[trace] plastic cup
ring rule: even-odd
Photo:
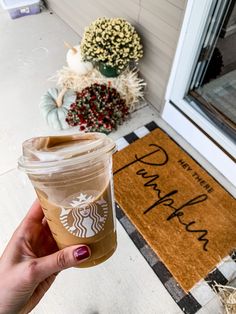
[[[23,153],[18,162],[18,168],[26,172],[34,187],[38,197],[52,234],[60,250],[61,249],[71,245],[82,244],[86,244],[90,246],[92,254],[89,260],[83,263],[80,267],[88,267],[96,265],[108,259],[114,252],[117,246],[112,169],[112,154],[115,150],[116,146],[112,140],[102,133],[84,133],[65,136],[38,137],[27,140],[23,143]]]

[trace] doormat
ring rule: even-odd
[[[161,269],[154,269],[154,271],[159,272],[162,282],[166,282],[173,275],[179,285],[183,288],[181,300],[186,297],[187,302],[193,302],[191,294],[184,294],[203,278],[207,277],[210,283],[215,276],[215,281],[225,284],[228,280],[216,269],[209,276],[209,272],[225,257],[229,255],[236,246],[236,200],[225,190],[195,161],[182,149],[163,131],[153,122],[146,126],[148,134],[140,139],[136,133],[132,133],[124,137],[124,141],[119,143],[120,147],[126,143],[132,143],[115,154],[113,167],[114,175],[115,196],[120,210],[135,228],[138,232],[134,241],[139,242],[138,246],[145,250],[145,243],[147,243],[146,249],[150,248],[161,261],[154,264]],[[195,310],[199,304],[194,304]]]

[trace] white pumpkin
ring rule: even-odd
[[[91,62],[84,62],[82,59],[80,49],[80,45],[72,47],[68,50],[66,57],[67,63],[69,68],[75,72],[79,75],[84,75],[91,71],[93,68],[93,66]]]
[[[45,95],[42,96],[40,104],[40,109],[44,118],[50,127],[56,129],[56,130],[60,130],[69,128],[68,124],[65,120],[67,115],[68,109],[69,109],[71,104],[75,102],[76,98],[76,94],[75,92],[71,90],[63,89],[60,91],[56,88],[50,88]]]

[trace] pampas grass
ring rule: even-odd
[[[58,71],[56,75],[50,79],[57,80],[58,87],[63,88],[71,89],[75,91],[80,92],[85,88],[95,83],[102,84],[106,84],[116,89],[120,93],[121,97],[125,100],[127,105],[129,108],[129,112],[133,112],[139,104],[140,100],[144,98],[144,88],[146,84],[143,79],[139,78],[137,69],[123,71],[118,77],[114,78],[108,78],[103,76],[98,70],[94,68],[88,73],[84,75],[77,75],[74,71],[67,67],[63,67],[62,69]]]
[[[222,285],[216,283],[214,286],[214,290],[215,292],[219,297],[224,307],[225,311],[226,314],[235,314],[236,312],[236,288],[232,286],[228,286]]]

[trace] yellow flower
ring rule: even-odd
[[[142,57],[143,53],[141,42],[140,38],[135,29],[130,23],[125,20],[121,18],[108,18],[102,17],[92,22],[90,26],[85,28],[85,32],[82,39],[81,46],[81,53],[84,60],[101,61],[109,62],[112,66],[116,65],[120,69],[128,64],[130,60],[137,60]]]

